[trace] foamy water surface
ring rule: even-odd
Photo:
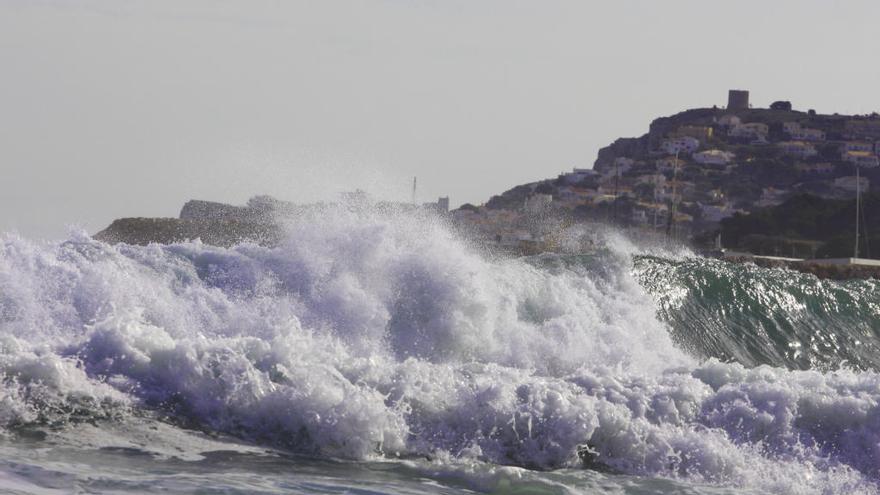
[[[585,264],[563,256],[513,260],[483,254],[428,217],[396,218],[334,210],[291,222],[287,240],[276,249],[244,244],[227,250],[194,243],[165,246],[109,246],[78,233],[61,243],[36,243],[11,234],[0,238],[0,485],[25,493],[142,490],[317,493],[655,493],[669,491],[700,493],[876,493],[880,470],[880,378],[875,371],[835,366],[813,369],[723,362],[681,346],[660,316],[676,301],[646,291],[644,279],[633,275],[633,246],[612,238],[609,252]]]

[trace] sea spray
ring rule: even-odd
[[[615,247],[593,256],[547,255],[525,260],[483,255],[429,217],[329,210],[290,223],[287,240],[274,249],[244,244],[226,250],[194,243],[165,246],[109,246],[77,233],[64,243],[40,244],[7,234],[0,242],[0,367],[3,378],[0,406],[3,431],[12,436],[22,429],[99,419],[118,422],[155,413],[170,421],[314,456],[353,459],[429,459],[452,468],[461,462],[519,466],[535,469],[584,468],[783,493],[873,493],[880,475],[880,379],[873,370],[795,370],[785,360],[753,368],[714,359],[711,346],[682,343],[700,324],[675,317],[683,301],[700,297],[699,288],[662,278],[663,263],[686,264],[688,259],[637,258],[633,277],[632,250]],[[768,309],[792,313],[792,322],[800,310],[794,303]],[[749,347],[721,358],[751,356]],[[710,263],[700,269],[722,270]]]

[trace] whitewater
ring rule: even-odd
[[[107,245],[77,231],[61,242],[37,242],[11,233],[0,236],[0,487],[10,493],[523,493],[713,493],[864,494],[880,492],[880,339],[880,289],[875,281],[826,282],[809,275],[709,260],[684,252],[639,247],[610,232],[601,251],[590,255],[552,254],[518,258],[484,252],[437,218],[330,209],[287,220],[285,241],[272,248],[246,243],[226,249],[195,242],[153,246]]]

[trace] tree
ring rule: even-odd
[[[792,105],[790,101],[775,101],[770,105],[770,109],[775,110],[788,111],[792,111]]]
[[[749,215],[736,214],[721,221],[722,236],[726,245],[742,249],[759,250],[769,253],[778,248],[790,253],[793,245],[816,245],[802,241],[820,241],[822,245],[817,252],[818,256],[842,257],[851,255],[854,239],[855,200],[834,200],[801,193],[790,198],[780,205],[756,210]],[[865,238],[876,232],[880,232],[880,217],[865,216]],[[863,198],[863,211],[877,211],[880,206],[880,195],[870,194]],[[868,243],[864,240],[860,251],[868,256]],[[872,236],[871,245],[880,246]],[[880,252],[872,252],[869,256],[876,257]]]
[[[551,184],[547,182],[543,182],[535,188],[535,192],[541,194],[548,194],[555,195],[557,191],[555,187]]]

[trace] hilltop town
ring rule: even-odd
[[[576,168],[557,177],[515,187],[479,206],[465,205],[451,213],[457,224],[466,225],[492,243],[528,251],[539,250],[552,242],[552,228],[531,220],[538,216],[558,219],[563,222],[597,221],[615,224],[645,236],[659,236],[706,244],[714,242],[728,220],[773,208],[806,194],[828,201],[852,201],[857,192],[865,196],[880,179],[880,115],[826,115],[794,109],[789,101],[776,101],[767,108],[752,108],[747,91],[730,90],[726,107],[698,108],[654,120],[644,136],[621,139],[600,150],[592,168]],[[775,250],[791,250],[793,246],[816,253],[823,240],[804,240],[796,232],[788,239],[779,231]]]
[[[812,110],[798,111],[787,101],[776,101],[767,108],[752,108],[747,91],[730,90],[726,107],[692,109],[652,121],[646,134],[635,138],[621,138],[600,150],[592,168],[577,168],[554,177],[515,187],[479,205],[466,204],[449,212],[449,197],[420,205],[415,203],[415,181],[412,202],[380,202],[361,190],[342,194],[337,202],[302,205],[257,196],[241,207],[203,201],[189,201],[176,219],[120,219],[95,236],[102,240],[127,243],[172,242],[198,238],[210,244],[229,245],[248,240],[273,246],[281,237],[278,219],[306,216],[329,207],[397,213],[418,212],[447,219],[450,225],[477,243],[491,249],[527,254],[551,250],[588,250],[596,243],[595,228],[571,229],[575,225],[609,224],[635,237],[686,243],[709,249],[727,248],[741,255],[781,255],[796,259],[860,257],[871,258],[870,241],[880,247],[880,216],[865,215],[865,211],[880,211],[880,194],[871,193],[871,186],[880,182],[880,115],[821,115]],[[860,218],[859,254],[853,256],[855,219]]]

